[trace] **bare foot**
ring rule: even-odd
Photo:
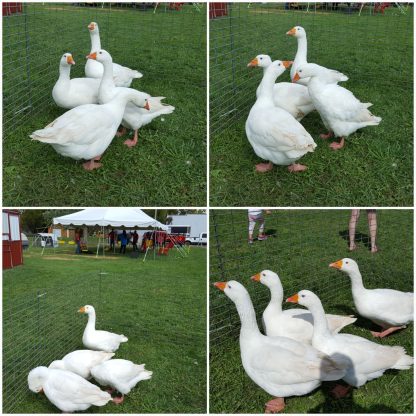
[[[293,165],[289,165],[288,168],[289,172],[299,172],[307,170],[307,166],[299,164],[291,164]]]
[[[333,142],[328,146],[334,150],[339,150],[343,148],[344,146],[344,142],[345,144],[344,138],[341,138],[341,141],[339,143],[335,142]]]
[[[379,332],[371,331],[371,334],[375,337],[379,338],[383,338],[391,333],[392,333],[401,329],[406,328],[406,325],[402,325],[404,326],[395,327],[391,327],[381,332]]]
[[[256,167],[256,171],[259,172],[263,172],[261,173],[267,172],[273,169],[273,165],[270,161],[269,163],[265,163],[257,164]]]
[[[122,397],[115,397],[112,399],[114,403],[118,405],[123,403],[124,399],[124,395],[120,396]]]
[[[334,398],[339,399],[347,396],[351,390],[352,388],[350,385],[346,386],[339,384],[337,384],[331,391],[330,393]]]
[[[355,243],[351,243],[349,247],[349,251],[353,251],[357,248]]]
[[[378,251],[378,247],[376,246],[372,247],[371,248],[371,253],[377,253]]]
[[[333,133],[334,132],[330,131],[326,134],[320,134],[319,138],[320,137],[322,139],[328,139],[333,137]]]
[[[90,171],[96,169],[97,169],[103,165],[100,163],[96,163],[94,159],[92,159],[89,161],[84,163],[83,166],[85,170],[89,170]]]
[[[285,398],[276,398],[266,403],[265,408],[265,413],[268,414],[273,413],[277,413],[283,410],[285,406],[284,399]]]
[[[120,137],[124,135],[126,132],[128,130],[124,127],[122,127],[122,129],[116,132],[116,137]]]

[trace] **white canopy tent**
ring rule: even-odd
[[[99,226],[102,228],[102,234],[104,237],[104,229],[108,227],[133,229],[138,228],[154,228],[166,231],[168,230],[168,226],[161,223],[148,215],[138,208],[90,208],[64,216],[53,218],[53,225],[92,227]],[[98,255],[101,240],[100,236],[97,248],[97,257]]]

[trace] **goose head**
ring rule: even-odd
[[[287,32],[286,33],[287,35],[296,37],[297,38],[306,38],[306,32],[304,28],[300,26],[295,26]]]
[[[318,65],[311,63],[307,63],[309,64],[303,64],[298,67],[296,72],[293,78],[292,82],[296,82],[300,79],[308,78],[317,76],[323,72],[321,71],[326,70],[326,69]]]
[[[108,62],[112,63],[112,58],[110,54],[106,51],[102,49],[101,49],[86,56],[87,59],[92,59],[97,61],[101,63],[105,63]]]
[[[275,60],[277,61],[273,61],[268,67],[267,66],[266,73],[272,73],[276,78],[280,76],[286,69],[290,67],[293,62],[291,61],[285,61]]]
[[[270,56],[262,54],[259,55],[257,55],[254,59],[253,58],[247,66],[248,67],[260,67],[265,68],[269,66],[272,62]]]
[[[75,61],[74,61],[71,53],[67,52],[63,54],[60,60],[60,66],[64,66],[65,67],[73,65],[75,65]]]
[[[88,314],[88,315],[96,313],[95,312],[95,310],[93,306],[89,305],[86,305],[82,307],[77,311],[80,313]]]
[[[264,270],[261,272],[256,274],[251,277],[251,280],[262,283],[264,285],[270,288],[275,287],[281,287],[281,283],[279,277],[275,272],[268,270]]]
[[[339,270],[343,271],[350,275],[353,274],[359,273],[359,268],[357,263],[355,260],[348,258],[344,258],[342,259],[337,261],[330,264],[329,267],[335,268]]]
[[[98,24],[95,22],[91,22],[88,26],[88,27],[90,34],[98,34],[99,32]]]
[[[295,303],[299,304],[308,308],[318,303],[319,302],[320,304],[320,300],[317,295],[316,295],[312,292],[308,290],[301,290],[301,291],[294,295],[286,299],[286,302]]]
[[[28,375],[28,385],[30,390],[35,393],[42,393],[43,391],[43,386],[45,382],[48,377],[48,368],[43,366],[39,366],[31,370]]]
[[[236,304],[241,302],[249,298],[249,294],[243,285],[236,281],[232,280],[225,282],[218,282],[214,283],[214,286],[223,291],[226,295],[228,297]]]

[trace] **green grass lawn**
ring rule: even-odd
[[[206,406],[206,249],[192,247],[189,256],[182,258],[175,257],[173,250],[167,258],[144,262],[127,256],[113,255],[97,258],[93,255],[79,256],[68,254],[63,250],[49,251],[41,258],[40,249],[31,247],[24,255],[24,265],[3,272],[3,411],[9,413],[51,413],[59,411],[42,395],[34,395],[27,387],[27,373],[37,365],[45,365],[73,350],[83,348],[81,340],[87,317],[76,313],[80,306],[91,304],[95,306],[97,314],[97,328],[125,334],[129,339],[116,353],[116,358],[122,358],[145,364],[147,369],[153,371],[153,379],[138,384],[119,407],[112,403],[100,408],[90,407],[88,413],[205,413]]]
[[[249,291],[255,307],[259,323],[263,311],[270,299],[270,293],[266,286],[250,281],[250,276],[265,269],[270,269],[278,273],[283,285],[285,298],[305,288],[314,291],[321,299],[327,313],[346,314],[356,314],[352,298],[349,277],[345,274],[328,267],[329,263],[344,257],[350,257],[356,260],[363,276],[365,286],[369,288],[385,287],[405,291],[413,291],[413,212],[408,211],[377,210],[378,227],[377,244],[380,250],[377,254],[371,254],[368,245],[368,228],[365,210],[361,210],[361,215],[356,231],[357,251],[348,252],[348,233],[349,210],[274,211],[266,217],[266,232],[272,236],[263,242],[255,241],[251,247],[247,243],[247,211],[211,211],[211,234],[214,238],[211,243],[210,260],[210,413],[263,413],[265,403],[272,398],[250,380],[242,367],[238,339],[240,323],[234,304],[211,284],[216,281],[229,280],[239,280]],[[306,396],[288,398],[285,413],[413,413],[413,370],[400,371],[389,370],[381,377],[353,391],[351,397],[336,401],[328,395],[335,383],[326,383]],[[401,345],[413,356],[413,324],[405,329],[381,340],[374,341],[385,345]],[[369,331],[378,328],[364,318],[358,317],[357,322],[342,331],[374,340]]]
[[[285,11],[276,6],[255,6],[251,8],[236,4],[229,12],[230,18],[210,20],[210,197],[212,206],[411,206],[413,199],[413,20],[413,9],[409,8],[405,16],[395,8],[386,9],[385,15],[369,15],[367,8],[360,17],[357,13]],[[326,131],[317,112],[310,114],[301,122],[319,146],[303,158],[299,162],[308,165],[308,171],[298,174],[290,174],[285,167],[275,166],[272,171],[264,174],[255,173],[254,165],[261,162],[254,152],[246,137],[245,124],[249,111],[255,100],[255,90],[262,77],[262,70],[246,68],[247,63],[259,53],[269,54],[274,59],[294,59],[297,47],[296,40],[284,34],[295,25],[304,26],[308,36],[308,60],[345,73],[350,79],[342,85],[353,92],[361,101],[373,103],[372,112],[383,119],[380,125],[359,130],[348,138],[344,149],[335,153],[328,146],[328,142],[319,138],[319,134]],[[277,81],[289,81],[289,75],[287,70]]]
[[[199,13],[193,6],[184,6],[180,12],[166,11],[162,5],[155,14],[150,10],[145,12],[126,8],[113,9],[51,5],[26,5],[27,17],[16,15],[3,18],[3,112],[4,127],[3,154],[3,202],[8,206],[130,205],[140,200],[146,206],[205,205],[206,197],[206,15],[204,6]],[[165,101],[176,108],[173,114],[159,118],[139,131],[139,144],[129,150],[123,143],[127,137],[115,138],[103,157],[103,168],[90,172],[85,171],[79,162],[61,156],[49,145],[31,141],[29,135],[34,131],[42,128],[66,111],[53,104],[51,92],[58,75],[59,58],[65,52],[72,52],[76,63],[71,73],[72,77],[84,77],[85,56],[90,50],[90,38],[86,25],[93,20],[99,23],[102,47],[111,53],[115,62],[139,70],[144,74],[143,78],[134,81],[132,87],[157,96],[166,96]]]

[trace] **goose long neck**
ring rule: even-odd
[[[262,80],[259,85],[257,91],[258,96],[266,97],[271,99],[272,101],[273,97],[273,90],[274,84],[277,78],[277,75],[272,71],[268,71],[267,68],[264,71]]]
[[[297,38],[297,40],[298,45],[297,52],[295,57],[295,61],[299,63],[302,62],[307,62],[307,38],[305,37],[301,37]]]
[[[105,61],[103,62],[102,63],[104,68],[102,80],[102,83],[105,83],[113,87],[115,87],[113,79],[113,65],[111,61]]]
[[[349,273],[349,274],[351,282],[353,296],[358,292],[363,291],[361,290],[365,289],[363,285],[362,276],[359,270],[354,270]]]
[[[91,330],[95,330],[96,319],[96,315],[94,311],[88,314],[88,322],[86,328],[86,329]]]
[[[70,70],[71,70],[70,66],[62,65],[61,65],[59,69],[59,80],[61,81],[65,81],[70,80]]]
[[[313,338],[315,339],[325,337],[330,337],[330,332],[328,326],[327,320],[325,314],[325,312],[321,303],[322,302],[317,302],[308,308],[311,313],[313,317]]]
[[[91,53],[96,52],[98,52],[100,49],[101,51],[101,45],[99,32],[97,33],[90,32],[91,42]]]
[[[241,324],[241,330],[240,335],[251,333],[260,333],[257,323],[255,311],[251,300],[248,295],[246,298],[236,303],[237,310],[240,318]]]
[[[283,291],[283,290],[280,284],[275,284],[269,287],[271,293],[271,297],[270,304],[273,304],[274,310],[280,312],[282,311]]]

